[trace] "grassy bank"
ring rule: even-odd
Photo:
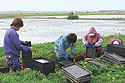
[[[19,71],[15,73],[4,74],[0,74],[0,83],[16,82],[17,83],[23,82],[28,83],[40,83],[38,82],[45,83],[71,83],[67,80],[66,80],[65,76],[63,76],[60,68],[56,65],[56,73],[52,73],[47,76],[44,75],[37,71],[31,71],[33,70],[26,72],[21,72]],[[93,76],[91,81],[93,82],[91,83],[124,83],[125,81],[125,66],[124,64],[120,65],[116,65],[106,68],[108,67],[102,67],[98,69],[98,68],[93,65],[88,64],[83,61],[78,62],[84,67],[91,71]],[[33,57],[33,58],[38,57],[44,57],[55,61],[56,57],[54,50],[54,42],[49,42],[51,43],[37,44],[32,45],[35,49],[36,50],[32,53]],[[74,56],[85,55],[85,49],[86,49],[82,42],[82,39],[78,39],[76,43],[76,48]],[[109,35],[111,36],[103,36],[104,42],[102,46],[103,46],[103,50],[106,51],[106,47],[112,37],[118,37],[122,39],[123,41],[124,46],[125,44],[125,36],[113,35]],[[3,47],[0,47],[0,67],[7,66],[6,62],[6,58],[5,56]],[[67,49],[68,55],[70,55],[70,49],[72,48],[69,48]],[[20,63],[22,63],[22,55],[20,58]],[[101,59],[97,59],[95,60],[99,60]],[[109,62],[108,64],[110,64]]]
[[[68,13],[53,13],[51,14],[2,14],[1,13],[0,18],[8,18],[21,17],[23,18],[25,16],[68,16],[70,14]],[[74,15],[125,15],[125,13],[74,13]]]
[[[125,18],[79,18],[79,20],[125,20]]]

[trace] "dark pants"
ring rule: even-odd
[[[14,71],[20,68],[20,65],[19,58],[11,56],[11,58],[7,58],[7,62],[8,66],[12,68],[13,70],[14,68]]]

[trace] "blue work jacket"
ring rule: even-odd
[[[56,45],[55,49],[58,49],[61,54],[64,54],[66,49],[70,47],[71,47],[71,52],[73,52],[74,53],[76,45],[76,41],[75,43],[69,43],[68,38],[67,40],[67,35],[63,35],[61,36],[55,41],[55,45]]]
[[[20,50],[27,52],[27,51],[31,50],[31,48],[26,46],[22,46],[21,43],[25,42],[23,40],[22,42],[19,38],[19,37],[18,33],[15,31],[14,27],[11,26],[6,32],[4,38],[4,51],[6,56],[10,56],[9,55],[16,57],[19,57],[20,55]]]

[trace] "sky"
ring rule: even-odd
[[[0,3],[0,11],[14,11],[18,10],[27,11],[33,11],[31,10],[38,11],[91,11],[106,10],[125,10],[125,0],[1,0]]]

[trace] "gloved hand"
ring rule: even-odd
[[[97,45],[93,45],[92,48],[95,48],[96,46]]]
[[[89,45],[87,44],[84,46],[89,47]]]
[[[74,57],[74,53],[72,51],[70,57],[72,60]]]
[[[68,59],[68,56],[64,53],[63,55],[65,59]]]

